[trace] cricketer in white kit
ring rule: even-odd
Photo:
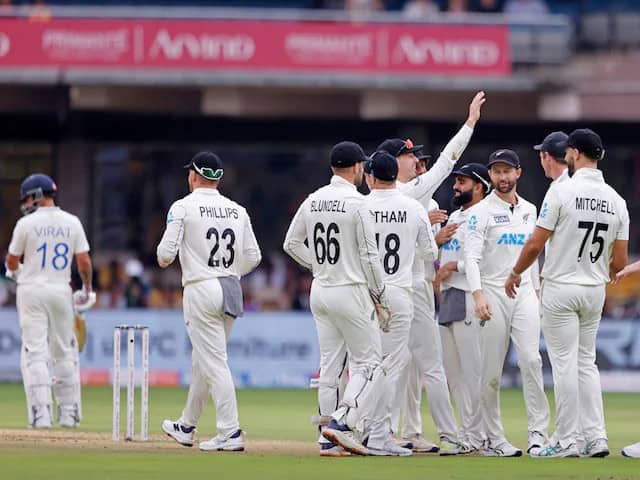
[[[615,278],[613,281],[614,284],[619,282],[623,278],[640,272],[640,260],[631,264],[627,265],[624,269],[617,273]],[[621,452],[623,456],[630,458],[640,458],[640,442],[635,443],[624,447]]]
[[[628,252],[629,216],[625,201],[605,182],[598,165],[605,153],[600,137],[590,129],[577,129],[568,136],[566,157],[571,178],[564,182],[552,185],[545,196],[534,234],[524,248],[505,284],[505,293],[518,299],[522,293],[522,273],[533,263],[547,243],[546,258],[542,273],[543,280],[541,304],[542,312],[542,327],[552,368],[556,406],[556,430],[549,444],[534,453],[535,457],[544,458],[581,456],[590,457],[603,457],[609,454],[599,373],[596,363],[596,337],[605,298],[605,284],[626,266]],[[576,438],[580,433],[584,436],[585,446],[579,451],[576,445]]]
[[[410,332],[409,348],[411,355],[411,361],[403,378],[408,385],[408,390],[402,432],[403,446],[413,448],[416,452],[437,451],[438,447],[425,440],[422,434],[420,407],[422,381],[425,383],[433,420],[439,435],[441,456],[466,452],[466,448],[460,441],[443,365],[441,341],[435,316],[435,303],[432,283],[435,279],[435,263],[415,260],[413,270],[413,292],[414,314]],[[449,175],[469,143],[475,126],[480,117],[481,108],[486,100],[483,92],[478,92],[470,103],[468,116],[464,125],[448,143],[433,166],[425,173],[416,177],[417,158],[414,154],[422,149],[422,145],[414,145],[410,140],[392,139],[386,140],[377,148],[388,152],[397,158],[399,166],[397,189],[408,197],[418,200],[427,211],[434,209],[433,193]],[[397,411],[391,414],[393,419],[401,415]]]
[[[393,394],[392,405],[398,413],[402,405],[406,380],[400,383],[400,377],[405,374],[410,355],[408,347],[410,329],[413,316],[412,271],[415,259],[433,263],[436,259],[438,250],[433,235],[427,212],[419,202],[400,193],[396,187],[398,164],[396,158],[385,151],[376,151],[366,165],[370,171],[368,178],[371,193],[367,198],[367,205],[374,219],[375,234],[383,269],[387,297],[391,311],[391,319],[388,332],[382,334],[383,365],[389,378],[389,385]],[[399,426],[399,418],[392,418],[391,430],[397,433]]]
[[[363,163],[368,160],[360,146],[352,142],[341,142],[333,147],[330,157],[333,176],[329,184],[310,194],[297,211],[287,232],[283,247],[288,254],[301,265],[311,270],[314,276],[310,294],[310,306],[316,325],[320,347],[320,372],[318,395],[320,416],[332,416],[329,425],[321,427],[320,448],[340,456],[339,446],[352,453],[362,455],[411,455],[411,451],[397,446],[389,437],[389,407],[391,394],[382,364],[380,329],[387,330],[390,318],[381,266],[377,251],[372,217],[365,204],[365,197],[356,190],[363,178]],[[342,397],[338,390],[340,377],[344,369],[347,350],[349,354],[349,381]],[[362,444],[368,436],[367,448]]]
[[[473,298],[465,273],[464,251],[466,226],[471,208],[483,199],[491,191],[491,180],[487,169],[483,164],[471,163],[462,166],[453,172],[455,179],[453,187],[454,194],[452,204],[461,207],[450,214],[448,223],[460,226],[455,232],[451,240],[440,248],[440,268],[437,273],[436,282],[441,291],[439,315],[440,330],[443,346],[445,372],[457,406],[461,425],[461,438],[474,450],[480,450],[485,439],[481,406],[481,398],[482,358],[480,346],[480,325],[475,319]]]
[[[227,360],[227,343],[235,318],[242,315],[242,293],[239,281],[242,276],[252,271],[261,261],[261,252],[253,232],[249,216],[243,207],[222,195],[217,188],[223,175],[222,161],[213,152],[197,153],[185,168],[189,169],[188,179],[190,194],[172,204],[167,216],[167,226],[157,250],[158,265],[163,268],[169,267],[178,254],[182,272],[183,306],[186,329],[192,346],[192,378],[185,407],[178,421],[163,420],[162,430],[182,445],[193,446],[195,429],[210,395],[215,399],[217,435],[211,439],[200,443],[199,448],[204,451],[244,451],[244,436],[240,428],[234,384]]]
[[[522,456],[522,451],[509,443],[505,436],[500,413],[500,387],[505,357],[511,340],[515,347],[522,379],[529,433],[528,452],[543,445],[546,441],[549,418],[549,406],[544,390],[541,356],[539,352],[540,330],[539,302],[537,294],[539,287],[539,275],[537,262],[524,273],[522,279],[522,290],[517,299],[509,298],[504,292],[504,283],[508,276],[513,259],[517,258],[535,226],[536,207],[515,193],[521,172],[520,161],[514,150],[502,149],[492,153],[489,158],[488,167],[495,190],[470,210],[466,225],[465,258],[466,277],[474,299],[475,311],[481,326],[480,332],[483,361],[482,390],[482,404],[487,442],[482,453],[489,456]]]
[[[27,403],[29,425],[35,428],[48,428],[52,426],[52,385],[57,407],[59,426],[73,428],[79,425],[82,415],[78,345],[74,330],[74,307],[79,313],[88,310],[95,302],[95,294],[92,290],[92,267],[86,235],[79,219],[55,205],[57,187],[51,178],[43,174],[33,174],[25,179],[21,186],[21,211],[26,215],[18,221],[14,229],[5,264],[8,276],[17,282],[17,306],[22,339],[21,368]],[[72,294],[70,283],[72,261],[75,257],[83,285],[83,289]]]

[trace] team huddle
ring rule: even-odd
[[[481,91],[470,102],[468,118],[427,171],[428,156],[409,140],[387,139],[368,157],[356,142],[339,142],[330,152],[331,182],[308,196],[292,219],[282,247],[297,263],[314,273],[309,300],[320,344],[318,440],[320,456],[410,456],[414,453],[519,457],[524,452],[506,439],[500,413],[500,385],[505,358],[511,341],[517,354],[527,414],[528,454],[535,457],[603,457],[609,454],[595,344],[607,284],[640,269],[640,264],[627,265],[629,217],[625,202],[606,182],[597,166],[606,154],[600,137],[589,129],[551,133],[536,147],[545,173],[552,181],[540,211],[516,192],[523,171],[517,152],[504,148],[491,153],[488,162],[457,165],[471,139],[486,97]],[[166,269],[179,255],[182,273],[185,324],[192,346],[192,380],[184,409],[178,420],[164,420],[162,430],[181,445],[193,446],[197,423],[210,395],[215,399],[217,435],[198,445],[203,451],[241,451],[245,448],[226,345],[234,320],[243,314],[240,278],[260,264],[261,254],[246,209],[217,192],[224,171],[221,160],[211,152],[200,152],[187,165],[190,194],[171,205],[165,231],[156,251],[159,266]],[[20,191],[25,215],[16,225],[6,261],[7,274],[18,283],[17,303],[23,343],[21,364],[31,427],[48,429],[53,423],[51,390],[53,384],[60,426],[77,427],[81,420],[79,369],[73,311],[84,312],[94,304],[88,242],[78,219],[55,206],[56,185],[48,176],[37,174],[27,178]],[[549,435],[550,409],[544,390],[540,344],[541,332],[545,337],[553,374],[556,403],[555,432]],[[424,384],[439,439],[435,444],[423,436],[420,403]],[[452,175],[454,211],[449,215],[432,198],[437,188]],[[73,255],[84,287],[72,295],[69,284]],[[640,443],[624,448],[623,455],[640,458]],[[364,181],[371,190],[365,197],[357,189]],[[539,269],[538,257],[544,251],[543,269]]]

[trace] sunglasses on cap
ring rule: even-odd
[[[211,168],[207,167],[199,167],[192,161],[190,168],[201,176],[210,180],[219,180],[223,175],[223,169],[220,168],[215,170]]]

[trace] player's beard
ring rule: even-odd
[[[499,192],[503,194],[505,194],[509,193],[515,189],[516,185],[516,181],[504,180],[506,181],[502,181],[498,182],[495,186],[495,189]]]
[[[473,190],[462,191],[458,190],[453,190],[458,194],[454,194],[451,202],[454,207],[458,208],[472,201],[473,197]]]

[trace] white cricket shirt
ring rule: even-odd
[[[611,187],[605,183],[602,172],[593,168],[581,168],[568,180],[550,187],[544,199],[537,225],[545,229],[553,232],[547,244],[545,263],[542,272],[543,278],[553,282],[583,285],[600,285],[609,281],[609,266],[614,240],[629,240],[629,216],[625,200]]]
[[[458,271],[454,271],[449,277],[441,283],[441,290],[445,290],[454,287],[466,291],[471,291],[466,277],[464,265],[464,248],[465,242],[466,222],[469,210],[458,209],[450,214],[447,225],[457,224],[458,228],[454,234],[450,241],[440,247],[440,264],[443,265],[450,262],[456,262]]]
[[[469,209],[467,215],[464,251],[466,276],[471,292],[481,289],[484,284],[496,287],[503,287],[526,242],[534,231],[537,211],[535,206],[521,197],[517,197],[518,201],[514,206],[504,201],[493,191],[484,199]],[[534,276],[534,285],[537,289],[538,265],[536,262],[522,274],[522,286],[531,283]]]
[[[217,189],[207,188],[198,188],[188,195],[172,204],[167,216],[167,226],[161,241],[157,248],[157,256],[159,265],[164,268],[170,265],[178,254],[181,267],[183,285],[213,278],[228,276],[239,278],[253,270],[261,261],[261,253],[251,225],[249,216],[243,207],[222,195]]]
[[[383,270],[384,282],[398,287],[411,289],[413,281],[413,268],[414,262],[429,261],[432,265],[437,256],[437,248],[427,213],[420,203],[402,194],[396,189],[382,190],[374,189],[366,199],[366,204],[373,218],[376,241],[379,255]]]
[[[73,257],[77,253],[89,252],[90,248],[80,220],[75,216],[57,207],[39,207],[36,211],[23,217],[16,223],[9,248],[9,254],[19,257],[24,256],[22,270],[19,275],[17,281],[19,285],[28,284],[69,284]]]
[[[366,284],[373,295],[380,296],[384,290],[383,275],[376,244],[372,217],[365,205],[365,197],[358,192],[355,186],[341,177],[333,175],[329,184],[311,193],[299,208],[290,225],[283,244],[284,251],[300,264],[312,271],[315,282],[323,286],[335,286],[357,284]]]

